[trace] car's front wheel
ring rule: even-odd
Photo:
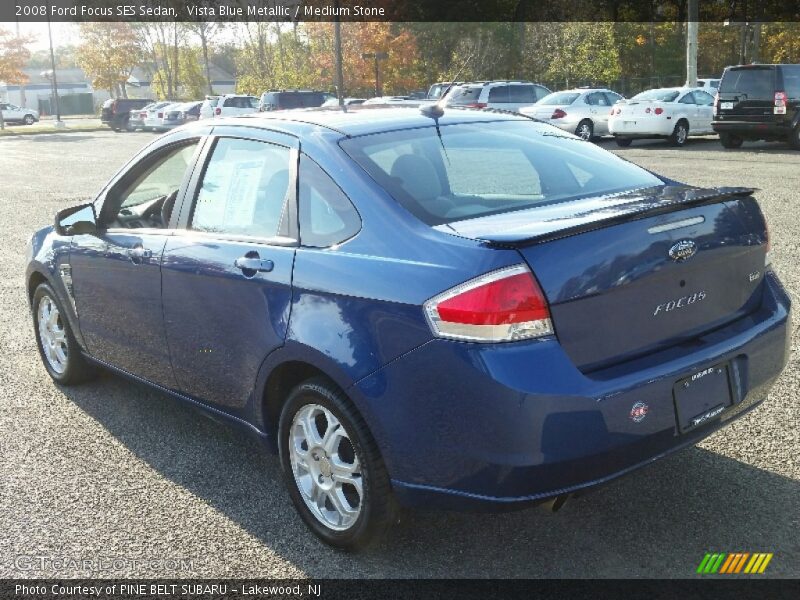
[[[790,134],[789,139],[789,143],[790,147],[796,150],[800,150],[800,123],[793,130]]]
[[[34,325],[37,336],[38,347],[44,366],[53,380],[63,385],[70,385],[89,380],[95,373],[95,369],[84,358],[72,332],[65,313],[53,289],[47,283],[41,283],[35,291],[32,302]]]
[[[32,125],[35,123],[35,119],[33,115],[27,114],[24,118],[24,123],[27,125]]]
[[[680,147],[685,145],[688,139],[689,131],[688,123],[683,119],[676,124],[672,134],[669,138],[669,140],[672,145]]]
[[[743,143],[743,139],[741,137],[728,133],[720,133],[720,141],[723,147],[729,149],[733,149],[741,147]]]
[[[323,378],[313,378],[299,385],[292,391],[281,413],[279,429],[280,456],[291,498],[304,521],[317,536],[330,545],[347,550],[358,550],[378,539],[395,521],[396,509],[388,474],[377,447],[364,422],[346,396]]]

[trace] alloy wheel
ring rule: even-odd
[[[55,373],[62,374],[66,371],[68,364],[68,351],[66,330],[57,306],[50,297],[45,295],[38,304],[37,319],[40,341],[44,356]]]
[[[289,458],[295,482],[306,505],[317,520],[328,528],[338,531],[347,530],[355,524],[361,512],[364,494],[361,467],[349,434],[342,424],[330,410],[318,404],[309,404],[300,408],[294,416],[289,433]]]
[[[686,141],[688,136],[688,132],[684,124],[677,124],[676,139],[678,145],[683,145]]]
[[[589,123],[583,121],[579,126],[576,133],[579,137],[586,141],[590,141],[592,136],[592,128]]]

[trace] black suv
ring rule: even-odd
[[[154,101],[150,99],[131,99],[120,98],[107,100],[102,104],[101,115],[101,122],[108,125],[115,131],[127,130],[131,110],[135,110],[143,108]]]
[[[781,64],[775,65],[758,64],[752,65],[728,67],[724,71],[714,106],[713,130],[719,133],[722,145],[727,148],[737,148],[746,140],[787,140],[793,148],[800,149],[800,64]]]
[[[336,96],[327,92],[308,90],[281,90],[264,92],[261,96],[258,110],[262,112],[267,111],[319,107],[327,100]]]

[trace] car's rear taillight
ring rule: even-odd
[[[475,102],[473,103],[467,104],[466,107],[471,108],[478,108],[480,109],[488,107],[487,103],[479,102]]]
[[[215,115],[220,115],[221,113],[221,108],[217,107],[215,110]]]
[[[719,110],[720,98],[718,90],[715,95],[713,105],[712,112],[714,116],[718,115]]]
[[[163,112],[159,112],[157,115],[157,118],[162,119],[164,114]]]
[[[551,119],[558,119],[563,118],[567,116],[566,112],[560,109],[555,109],[551,116]]]
[[[426,315],[434,334],[438,337],[477,342],[502,342],[536,338],[554,334],[547,300],[530,270],[525,265],[517,265],[486,274],[457,286],[428,300],[424,305]]]
[[[656,107],[653,112],[657,115],[661,115],[664,111],[664,109],[660,107]]]
[[[621,108],[617,107],[618,108],[613,108],[611,112],[612,115],[617,115],[621,114],[622,111]]]
[[[116,115],[117,113],[117,109],[118,105],[117,101],[114,101],[112,104],[111,108],[112,110],[112,114]]]
[[[147,114],[146,112],[140,112],[139,114],[139,118],[142,119],[146,118]]]
[[[785,92],[780,91],[775,93],[774,98],[774,114],[786,114],[786,104],[787,96]]]

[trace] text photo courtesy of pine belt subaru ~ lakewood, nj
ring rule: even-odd
[[[0,223],[4,224],[0,336],[0,580],[233,580],[447,579],[690,579],[699,583],[800,578],[800,487],[797,334],[791,311],[799,289],[800,59],[773,50],[783,29],[762,25],[759,61],[750,36],[741,56],[703,54],[703,47],[731,37],[729,26],[701,22],[699,66],[686,67],[692,41],[663,42],[656,56],[678,55],[677,76],[643,60],[647,76],[624,78],[625,35],[648,36],[649,24],[631,21],[522,23],[528,46],[553,53],[547,65],[522,56],[518,71],[504,68],[512,53],[500,31],[520,32],[514,23],[343,22],[245,23],[140,22],[45,22],[0,23]],[[558,70],[557,39],[579,45],[596,36],[615,51],[616,76]],[[110,38],[136,57],[104,90],[97,69]],[[413,58],[439,56],[427,36],[468,37],[441,56],[436,71],[406,64],[394,48]],[[238,597],[243,590],[192,588],[185,597]],[[180,596],[180,591],[130,589],[107,597]],[[165,51],[154,35],[181,30]],[[58,594],[30,589],[17,597]],[[675,24],[691,41],[690,26]]]

